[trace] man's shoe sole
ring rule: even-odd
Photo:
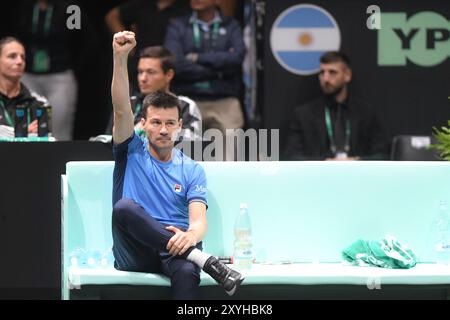
[[[231,290],[227,291],[225,290],[226,293],[230,296],[234,295],[234,294],[242,282],[244,281],[245,277],[240,276],[242,277],[238,278],[240,279],[236,281],[235,285]]]

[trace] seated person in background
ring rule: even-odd
[[[291,120],[285,157],[289,160],[357,160],[361,159],[374,160],[387,159],[388,147],[377,117],[374,111],[362,101],[350,94],[348,85],[353,77],[349,59],[345,54],[338,52],[327,52],[320,58],[320,67],[319,80],[323,96],[298,107],[294,110]]]
[[[176,75],[173,85],[173,89],[176,94],[187,95],[195,101],[199,107],[202,117],[204,131],[211,128],[220,129],[224,134],[226,129],[235,129],[242,128],[244,124],[244,117],[238,97],[241,83],[241,72],[245,51],[245,46],[240,26],[235,19],[224,16],[216,6],[216,0],[191,0],[192,14],[173,19],[168,26],[165,42],[165,47],[171,51],[176,57]]]
[[[145,96],[154,92],[159,91],[169,92],[171,82],[175,74],[174,57],[168,50],[160,46],[155,46],[142,49],[138,63],[138,77],[139,93],[131,97],[131,105],[134,116],[135,129],[142,132],[141,122],[142,114],[141,114],[143,103]],[[182,129],[180,136],[185,140],[201,140],[201,115],[195,102],[188,98],[183,96],[179,96],[181,107],[181,114],[183,122]],[[112,115],[107,130],[107,134],[112,134]]]
[[[16,109],[23,108],[27,118],[28,134],[37,134],[38,130],[38,123],[36,117],[36,108],[43,106],[48,106],[48,101],[43,97],[28,89],[21,81],[25,68],[25,50],[23,44],[15,38],[11,37],[6,37],[0,40],[0,125],[10,127],[10,134],[6,134],[4,129],[1,131],[3,137],[10,137],[14,136],[13,129],[15,126]]]
[[[18,37],[24,44],[27,52],[25,73],[22,81],[30,89],[46,96],[52,108],[52,134],[58,140],[72,140],[77,104],[79,84],[76,77],[82,74],[81,70],[89,68],[93,57],[92,52],[97,51],[93,47],[97,45],[95,33],[92,29],[90,21],[84,8],[77,12],[80,16],[75,20],[82,21],[78,29],[70,29],[69,25],[74,22],[67,10],[72,5],[76,5],[76,1],[62,0],[25,0],[19,1],[20,7],[11,13],[16,15],[14,29]]]
[[[216,258],[202,251],[202,241],[207,229],[206,211],[207,205],[206,195],[207,191],[205,172],[201,166],[174,147],[174,136],[182,124],[179,101],[175,95],[157,90],[144,99],[142,125],[147,137],[143,140],[134,131],[134,117],[130,103],[127,64],[128,55],[136,44],[134,33],[127,31],[114,34],[113,45],[114,68],[111,90],[114,116],[113,139],[113,150],[115,161],[113,184],[113,202],[112,225],[114,264],[116,269],[137,272],[161,272],[170,278],[173,298],[178,299],[193,299],[199,296],[200,268],[221,284],[228,294],[232,295],[243,280],[242,274],[231,269]]]

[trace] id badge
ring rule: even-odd
[[[50,58],[47,51],[42,49],[35,51],[33,58],[33,71],[37,73],[43,73],[47,72],[50,68]]]

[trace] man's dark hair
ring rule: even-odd
[[[149,94],[144,98],[142,110],[141,115],[145,120],[147,116],[147,110],[150,106],[156,108],[168,109],[173,108],[177,108],[179,120],[181,117],[181,109],[180,102],[177,96],[173,94],[160,91],[156,91]]]
[[[6,45],[10,43],[15,42],[19,43],[23,47],[25,48],[24,44],[21,41],[14,37],[8,36],[9,37],[5,37],[1,39],[0,40],[0,54],[1,54],[4,47]]]
[[[142,49],[139,54],[139,58],[150,58],[159,59],[161,64],[161,67],[164,73],[167,73],[170,69],[175,70],[175,56],[167,49],[161,46],[150,46],[152,47],[147,47]]]
[[[348,68],[351,68],[351,64],[349,58],[345,53],[336,51],[328,51],[330,52],[325,52],[320,58],[320,63],[326,64],[331,63],[341,62],[345,64]]]

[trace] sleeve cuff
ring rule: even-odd
[[[204,204],[205,204],[206,208],[207,209],[208,209],[208,205],[207,203],[204,199],[198,198],[194,198],[189,200],[189,204],[193,202],[200,202]]]

